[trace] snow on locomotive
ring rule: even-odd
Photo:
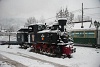
[[[65,30],[64,26],[66,25],[67,19],[64,17],[62,15],[60,19],[59,17],[57,23],[52,25],[53,26],[47,26],[46,24],[42,25],[44,24],[36,24],[28,26],[28,28],[24,30],[25,29],[21,29],[18,31],[22,33],[18,33],[17,36],[17,40],[20,41],[21,46],[24,46],[26,48],[28,44],[32,46],[33,51],[40,53],[49,55],[54,56],[58,56],[60,57],[65,56],[63,57],[67,56],[70,57],[73,52],[75,52],[75,48],[73,48],[73,43],[69,36],[67,31]]]
[[[68,34],[64,29],[64,25],[66,25],[67,20],[66,19],[62,19],[62,18],[58,20],[58,24],[52,26],[50,29],[46,30],[38,31],[36,35],[37,35],[37,39],[36,42],[38,43],[34,44],[33,45],[34,50],[39,52],[46,53],[50,53],[48,54],[59,56],[59,57],[64,56],[69,56],[70,58],[71,54],[71,53],[75,52],[75,49],[73,49],[73,43],[70,39]],[[35,36],[34,34],[33,36]]]

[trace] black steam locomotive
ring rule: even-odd
[[[51,26],[49,26],[45,24],[44,25],[42,24],[36,24],[28,26],[28,28],[21,28],[19,31],[18,29],[17,38],[18,43],[19,41],[20,46],[25,48],[30,47],[32,47],[32,51],[44,54],[59,56],[61,57],[62,56],[71,56],[72,53],[75,52],[75,48],[73,48],[73,43],[68,34],[68,33],[64,28],[64,27],[66,24],[67,20],[63,18],[59,18],[57,23]]]

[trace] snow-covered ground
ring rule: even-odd
[[[0,62],[0,67],[16,67],[8,63],[1,61]]]
[[[46,66],[50,67],[54,67],[56,66],[52,64],[52,63],[70,67],[100,67],[100,49],[91,48],[87,47],[81,47],[75,46],[76,50],[77,49],[76,53],[71,54],[73,55],[73,58],[69,58],[71,59],[67,58],[64,59],[60,58],[51,57],[44,55],[42,55],[37,53],[29,52],[30,48],[26,50],[22,49],[19,49],[19,47],[17,44],[16,46],[12,45],[11,44],[10,48],[7,48],[7,45],[0,45],[0,54],[11,59],[20,63],[29,67],[48,67]],[[42,59],[40,60],[32,59],[29,57],[34,57],[40,59]],[[46,62],[45,61],[52,62],[50,63],[48,63]],[[44,61],[44,62],[42,61],[41,61],[42,60],[45,60]],[[58,67],[57,65],[56,67]]]

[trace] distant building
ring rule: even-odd
[[[92,25],[91,27],[87,26],[90,24],[84,24],[84,28],[81,28],[81,25],[76,24],[76,27],[75,25],[71,31],[71,34],[73,38],[75,45],[79,45],[83,46],[81,45],[86,46],[91,46],[96,47],[97,46],[96,43],[100,46],[100,29],[99,27],[98,34],[99,35],[97,35],[95,26]],[[97,39],[96,35],[97,36],[99,37]]]

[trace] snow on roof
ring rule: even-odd
[[[89,28],[87,29],[73,29],[70,31],[86,31],[93,30],[97,30],[94,28]]]
[[[58,18],[58,20],[67,20],[67,18]]]
[[[28,29],[28,27],[23,27],[25,28],[20,28],[23,29]]]
[[[48,33],[46,32],[56,33],[60,31],[58,30],[45,30],[37,32],[40,33]]]
[[[50,25],[47,26],[50,27],[54,25],[58,25],[58,22],[54,22]]]
[[[90,23],[92,22],[86,22],[88,23],[83,23],[84,28],[81,28],[82,23],[75,23],[73,28],[72,26],[71,32],[72,31],[74,31],[78,30],[76,31],[81,30],[96,30],[95,26],[92,24]],[[100,26],[99,29],[100,31]]]
[[[45,25],[42,23],[34,23],[36,24],[31,24],[28,26],[35,25]]]
[[[60,32],[60,30],[51,30],[52,33],[56,33]]]
[[[45,33],[43,32],[47,33],[45,32],[50,32],[50,30],[44,30],[42,31],[37,32],[40,33]]]
[[[83,23],[84,29],[92,28],[96,28],[95,27],[92,23],[91,25],[91,22],[85,22],[87,23]],[[81,29],[82,23],[74,23],[74,27],[71,28],[73,29]]]
[[[58,22],[54,22],[53,25],[58,25]]]
[[[92,31],[97,29],[95,28],[88,28],[86,29],[83,28],[79,29],[73,29],[70,31]],[[100,29],[99,30],[100,32]]]
[[[20,29],[28,29],[28,27],[20,26],[19,30]]]

